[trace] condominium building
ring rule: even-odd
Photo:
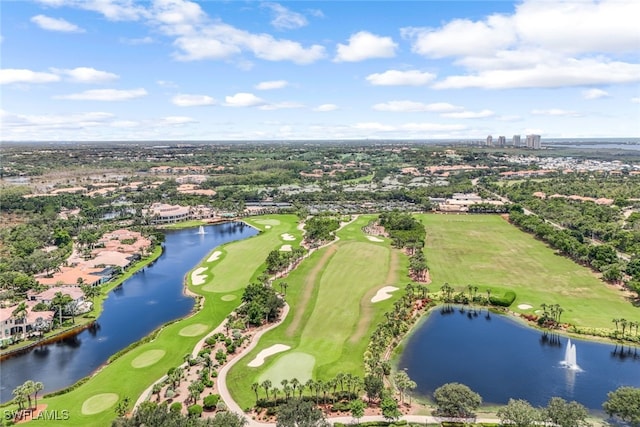
[[[516,147],[520,146],[521,144],[521,136],[519,135],[514,135],[512,139],[512,145]]]
[[[526,147],[532,149],[541,149],[541,137],[540,135],[530,134],[532,135],[527,135],[526,140]]]
[[[493,141],[492,135],[488,135],[486,139],[486,144],[487,146],[491,146],[492,145],[492,141]]]
[[[504,136],[499,136],[498,139],[498,145],[501,146],[505,146],[506,144],[506,137]]]

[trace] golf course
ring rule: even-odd
[[[216,249],[224,253],[216,261],[194,260],[194,269],[206,267],[204,284],[195,287],[191,282],[191,274],[187,274],[186,281],[190,292],[204,297],[202,308],[192,315],[163,327],[153,339],[134,348],[104,366],[88,380],[66,393],[38,400],[38,404],[45,404],[47,411],[68,411],[68,420],[32,420],[31,424],[75,426],[108,426],[115,417],[114,409],[118,401],[128,397],[133,403],[149,385],[162,376],[171,368],[182,364],[185,353],[190,353],[198,341],[222,322],[238,304],[243,288],[262,271],[261,266],[270,251],[278,248],[283,242],[281,234],[288,233],[300,240],[301,232],[296,229],[297,217],[290,215],[280,215],[267,218],[255,217],[245,220],[249,224],[265,232],[245,240],[231,243]],[[261,223],[265,219],[269,225],[268,229]]]
[[[255,404],[256,394],[251,385],[269,380],[276,388],[284,380],[296,379],[303,384],[310,379],[328,380],[340,373],[364,376],[363,356],[372,333],[402,293],[402,288],[410,282],[408,257],[383,236],[368,236],[362,230],[378,215],[360,215],[336,232],[337,240],[314,251],[286,276],[273,282],[274,289],[284,290],[289,313],[280,325],[262,335],[257,345],[233,366],[227,376],[227,386],[240,408],[250,408]],[[424,224],[426,231],[425,253],[432,283],[427,286],[430,294],[439,293],[445,282],[461,293],[470,285],[477,288],[477,293],[514,291],[517,297],[510,310],[522,313],[538,313],[542,304],[557,304],[563,308],[562,321],[588,328],[612,328],[612,319],[618,317],[637,318],[638,312],[618,288],[603,282],[592,271],[556,254],[548,246],[516,228],[499,215],[448,215],[420,214],[415,216]],[[295,215],[271,215],[247,218],[246,223],[262,231],[256,236],[215,248],[204,260],[194,260],[193,269],[184,278],[189,292],[202,297],[200,310],[190,316],[165,326],[151,340],[147,340],[106,365],[86,381],[64,394],[38,400],[50,411],[69,411],[69,419],[61,421],[37,420],[33,422],[49,426],[109,425],[117,403],[127,396],[133,403],[149,385],[183,362],[184,355],[192,351],[197,342],[219,325],[240,303],[243,289],[264,272],[266,255],[286,245],[299,246],[303,236]]]

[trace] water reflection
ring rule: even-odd
[[[406,369],[411,378],[418,384],[416,393],[430,397],[437,387],[450,382],[459,382],[467,385],[480,394],[486,403],[505,404],[511,398],[528,400],[533,406],[545,406],[550,398],[555,396],[577,401],[595,411],[600,410],[608,392],[624,385],[640,387],[640,348],[623,345],[610,345],[579,340],[571,340],[576,346],[578,362],[582,371],[564,368],[561,364],[565,357],[567,337],[551,332],[543,332],[526,327],[510,318],[492,313],[485,309],[447,305],[440,307],[424,322],[420,325],[408,340],[399,361],[399,369]]]

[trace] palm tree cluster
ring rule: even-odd
[[[626,336],[626,331],[628,326],[629,336],[635,327],[635,336],[638,337],[638,328],[640,325],[640,321],[629,321],[624,318],[615,318],[611,320],[615,324],[616,330],[615,335],[617,336],[619,332],[621,332],[622,339]],[[619,331],[619,326],[622,329]]]
[[[18,405],[18,409],[19,413],[18,417],[21,418],[21,414],[23,410],[28,409],[37,408],[37,395],[44,387],[43,383],[31,380],[27,380],[27,381],[13,390],[12,393],[14,397],[14,402]],[[33,405],[32,407],[32,394],[34,398]],[[28,400],[28,407],[25,407],[25,404]]]
[[[543,311],[542,316],[538,320],[539,325],[550,329],[554,329],[560,326],[560,318],[564,310],[559,304],[555,304],[551,305],[542,302],[541,307]]]
[[[275,406],[285,403],[291,399],[303,399],[303,395],[306,399],[314,400],[317,406],[321,403],[327,404],[329,399],[333,404],[337,401],[347,400],[349,401],[355,399],[363,389],[364,383],[362,379],[349,373],[338,373],[335,377],[328,380],[316,380],[310,379],[305,382],[301,382],[296,378],[282,380],[280,384],[281,388],[275,386],[270,380],[266,380],[261,383],[256,382],[251,385],[251,389],[255,393],[256,399],[256,406],[259,408]],[[261,391],[264,391],[264,398],[260,399]]]
[[[428,305],[423,303],[427,296],[427,287],[422,285],[415,285],[408,283],[403,294],[399,300],[395,302],[392,311],[385,313],[386,320],[378,325],[374,331],[367,349],[364,354],[365,371],[370,375],[381,376],[388,375],[390,369],[385,369],[391,348],[398,343],[418,318],[418,312]]]

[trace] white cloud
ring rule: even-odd
[[[36,15],[31,18],[31,22],[35,23],[37,25],[41,28],[45,30],[61,32],[84,32],[85,30],[63,19],[59,18],[54,18],[43,15]]]
[[[135,21],[148,14],[144,7],[136,5],[130,0],[37,0],[41,3],[51,7],[74,7],[100,13],[109,20],[114,21]]]
[[[464,19],[453,20],[438,30],[412,27],[401,29],[401,34],[406,38],[412,41],[412,50],[419,54],[436,58],[448,56],[456,56],[486,54],[490,55],[497,50],[508,46],[515,41],[515,36],[513,25],[508,18],[500,15],[494,15],[481,22],[475,22]]]
[[[446,113],[441,114],[442,117],[450,118],[463,119],[468,119],[485,118],[490,117],[496,115],[493,111],[486,109],[477,112],[469,111],[456,112]]]
[[[372,106],[372,109],[377,111],[398,112],[435,112],[439,113],[460,110],[463,108],[447,103],[435,103],[427,104],[420,102],[405,100],[402,101],[391,101],[384,103],[379,103]]]
[[[324,47],[319,45],[313,45],[307,48],[303,47],[300,43],[289,40],[277,39],[268,34],[253,34],[222,23],[215,23],[204,27],[194,33],[193,30],[184,35],[179,36],[173,44],[181,50],[176,56],[177,59],[185,61],[208,59],[225,59],[249,50],[258,58],[270,61],[289,61],[299,64],[310,64],[324,57],[325,53]]]
[[[120,101],[129,100],[146,96],[148,92],[142,88],[137,89],[126,90],[108,89],[99,89],[83,91],[83,92],[66,95],[57,96],[53,99],[79,100],[100,101]]]
[[[225,96],[225,105],[231,107],[250,107],[262,105],[267,104],[264,100],[250,93],[238,93],[232,96]]]
[[[255,87],[258,90],[270,90],[283,88],[287,86],[288,86],[288,82],[285,80],[276,80],[274,81],[266,81],[258,83]]]
[[[389,58],[395,56],[395,51],[398,46],[391,37],[384,37],[375,35],[366,31],[362,31],[352,35],[349,40],[349,44],[346,45],[342,44],[337,44],[337,54],[333,61],[340,62],[355,62],[375,58]]]
[[[595,89],[589,89],[582,92],[584,100],[585,99],[590,100],[597,99],[610,96],[609,95],[609,93],[603,90],[593,88]]]
[[[633,97],[632,99],[631,97],[631,102],[634,103],[639,103],[640,105],[640,97]]]
[[[258,107],[260,110],[264,110],[268,111],[284,109],[294,109],[303,108],[304,106],[303,104],[296,102],[289,101],[285,101],[285,102],[276,103],[272,104],[268,104],[262,105]]]
[[[339,107],[335,104],[322,104],[314,108],[314,111],[321,112],[328,112],[337,110]]]
[[[294,12],[279,4],[275,3],[264,3],[263,6],[268,8],[273,12],[274,16],[270,24],[277,29],[284,30],[301,28],[307,25],[308,23],[307,19],[301,13]]]
[[[37,72],[26,69],[0,69],[0,84],[24,83],[28,84],[57,82],[61,78],[57,75],[52,73],[42,72]]]
[[[520,88],[547,88],[622,83],[631,83],[640,81],[640,64],[632,64],[621,62],[608,62],[591,59],[569,59],[554,63],[540,64],[532,68],[483,70],[474,75],[450,76],[434,84],[432,88],[441,89],[466,88],[477,87],[495,89]]]
[[[160,124],[167,125],[173,125],[171,126],[188,124],[197,122],[197,120],[187,116],[167,116],[169,117],[165,117],[161,120]]]
[[[180,94],[173,97],[171,101],[174,105],[182,107],[200,106],[211,105],[215,104],[215,99],[209,96],[205,95]]]
[[[437,28],[403,28],[401,34],[411,41],[413,52],[432,58],[455,57],[455,64],[467,68],[466,73],[449,76],[432,87],[448,89],[477,87],[494,89],[581,86],[640,82],[640,64],[629,59],[637,52],[638,42],[637,21],[635,17],[640,15],[640,2],[620,0],[582,1],[564,1],[552,2],[532,0],[523,0],[511,14],[493,15],[475,21],[464,19],[453,20]]]
[[[50,69],[57,74],[64,75],[71,81],[81,83],[102,83],[112,81],[119,79],[117,74],[99,70],[89,67],[79,67],[72,69],[58,69],[54,68]]]
[[[116,128],[134,128],[140,126],[141,124],[140,122],[131,120],[117,120],[112,122],[111,122],[110,126]]]
[[[67,115],[56,115],[52,114],[42,115],[27,115],[15,114],[3,111],[2,118],[2,124],[7,130],[12,131],[23,129],[30,131],[46,130],[75,129],[80,129],[102,125],[115,116],[112,113],[102,112],[91,112],[75,113]]]
[[[380,86],[420,86],[425,85],[435,79],[436,75],[431,73],[414,70],[405,71],[395,70],[389,70],[382,73],[377,73],[371,74],[365,78],[370,84]]]
[[[531,111],[531,114],[538,115],[552,116],[575,117],[581,117],[581,114],[574,111],[573,111],[554,108],[550,109],[535,109]]]

